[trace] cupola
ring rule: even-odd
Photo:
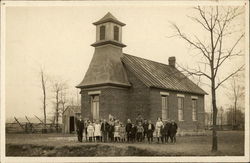
[[[94,47],[96,47],[108,44],[112,44],[119,47],[126,47],[126,45],[122,43],[122,27],[126,25],[115,18],[109,11],[105,16],[98,21],[93,23],[96,27],[96,42],[91,45]]]

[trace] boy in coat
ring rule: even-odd
[[[169,120],[167,120],[167,121],[164,127],[165,127],[165,133],[166,133],[165,137],[165,141],[167,144],[170,137],[170,128],[171,124]]]
[[[153,142],[153,133],[155,129],[155,127],[152,123],[150,119],[148,122],[147,130],[147,134],[148,142],[151,143]]]
[[[137,140],[138,142],[142,142],[143,137],[144,129],[141,122],[139,122],[137,128]]]
[[[176,143],[176,135],[178,127],[176,122],[173,120],[171,122],[170,129],[170,133],[171,143]]]
[[[143,140],[147,137],[147,133],[148,123],[146,119],[145,118],[143,125],[144,132],[143,135]]]
[[[137,134],[137,126],[136,128],[135,124],[132,123],[131,132],[130,139],[131,137],[131,142],[134,142]]]
[[[132,124],[130,119],[128,119],[127,122],[125,129],[126,130],[127,138],[127,142],[130,142],[131,140],[131,136]]]

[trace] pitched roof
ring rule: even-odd
[[[121,50],[117,48],[113,48],[112,46],[108,46],[108,47],[96,49],[88,68],[87,72],[85,74],[84,78],[81,82],[77,87],[78,88],[84,88],[96,86],[107,85],[114,85],[118,86],[129,87],[130,85],[129,81],[128,80],[126,72],[120,58],[121,58],[122,54]]]
[[[66,110],[71,109],[69,110],[73,110],[73,112],[78,113],[82,112],[81,111],[81,107],[76,105],[71,105],[67,106],[65,110],[64,110],[62,114],[64,114]]]
[[[121,22],[116,18],[109,12],[105,15],[105,16],[98,21],[93,23],[95,25],[97,25],[108,22],[112,22],[118,24],[122,26],[125,26],[125,24]]]
[[[208,94],[189,79],[177,69],[171,66],[164,64],[145,59],[138,57],[126,54],[123,53],[122,60],[126,68],[135,73],[135,74],[146,86],[150,87],[161,88],[165,89],[178,91],[185,92],[200,94]]]

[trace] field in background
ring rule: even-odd
[[[218,137],[219,151],[215,153],[211,153],[211,131],[207,131],[209,136],[189,136],[177,137],[177,144],[159,144],[155,143],[151,144],[143,143],[90,143],[82,142],[84,143],[77,142],[76,135],[64,134],[6,134],[6,156],[212,156],[216,155],[221,156],[244,156],[244,131],[218,131]]]

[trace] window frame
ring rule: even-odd
[[[101,27],[100,25],[100,30],[99,39],[101,40],[105,40],[106,36],[106,27],[107,26],[103,25]]]
[[[100,117],[100,94],[94,94],[92,95],[91,96],[91,112],[93,120],[97,120],[98,119],[99,121]],[[94,108],[94,105],[96,105],[96,107]],[[95,99],[96,96],[98,99]],[[93,110],[95,109],[96,109],[97,110]],[[95,116],[94,114],[95,111]]]
[[[114,35],[114,40],[117,41],[119,41],[119,30],[120,30],[118,26],[114,26],[113,29],[113,35],[114,33],[113,37]]]
[[[169,99],[168,95],[164,94],[166,95],[161,94],[161,114],[162,120],[166,120],[169,119]],[[164,106],[166,107],[163,107],[163,99],[165,99],[165,103]],[[163,110],[164,110],[166,115],[164,118],[163,113],[164,113]]]
[[[198,96],[191,96],[191,98],[192,102],[191,100],[192,106],[192,121],[198,121],[198,104],[197,106],[198,100]],[[194,107],[194,103],[193,103],[195,100],[195,109]],[[195,113],[195,119],[194,116],[194,111]]]
[[[185,96],[184,95],[180,95],[178,96],[177,97],[177,101],[178,115],[178,121],[184,121],[184,100]],[[181,100],[181,107],[179,107],[179,100]]]

